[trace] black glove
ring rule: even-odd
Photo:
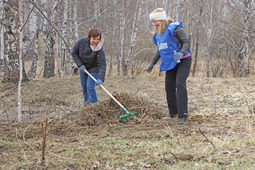
[[[144,70],[147,71],[149,74],[151,72],[154,66],[152,63]]]
[[[86,74],[84,70],[87,68],[83,65],[82,64],[79,68],[80,72],[84,74]]]
[[[177,52],[174,54],[174,58],[177,62],[181,60],[180,59],[183,57],[183,53],[181,52]]]
[[[96,85],[100,86],[103,82],[101,79],[97,79],[95,83],[96,83]]]

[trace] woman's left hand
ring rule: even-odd
[[[103,82],[101,79],[97,79],[96,84],[96,85],[100,86]]]
[[[177,52],[176,54],[175,52],[174,58],[177,62],[179,60],[183,57],[183,53],[181,52]]]

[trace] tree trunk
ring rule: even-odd
[[[130,44],[130,48],[128,54],[127,59],[124,66],[123,70],[123,74],[124,76],[128,75],[128,73],[130,61],[131,56],[132,56],[136,41],[136,36],[138,28],[137,27],[137,22],[138,14],[140,14],[140,10],[139,5],[140,7],[140,1],[138,0],[136,2],[136,6],[135,8],[133,24],[132,28],[132,32]]]
[[[174,4],[174,0],[171,0],[171,4],[169,14],[172,19],[173,16]]]
[[[53,37],[54,37],[52,30],[51,29],[50,31],[51,27],[48,22],[44,17],[43,33],[44,47],[44,72],[43,77],[46,78],[54,77],[54,67],[55,69],[54,60],[54,47],[55,41]],[[44,0],[44,3],[42,3],[46,6],[48,5],[47,0]],[[47,12],[44,12],[44,15],[47,17],[49,17]],[[47,10],[47,7],[46,8]]]
[[[210,63],[211,59],[211,51],[212,37],[212,29],[210,29],[212,28],[208,29],[207,34],[207,57],[206,61],[207,59],[206,74],[208,78],[210,75],[210,65],[211,61]]]
[[[33,48],[33,52],[31,50],[31,53],[33,53],[33,57],[32,63],[30,67],[30,69],[27,74],[29,78],[34,79],[36,75],[37,65],[38,57],[39,39],[39,24],[37,14],[36,15],[35,11],[32,11],[29,21],[29,31],[27,31],[31,34],[29,34],[29,38],[30,42],[34,42],[29,44],[34,44]],[[31,9],[35,7],[33,6],[35,5],[31,4]]]
[[[195,76],[197,63],[198,57],[199,43],[199,36],[200,32],[201,20],[203,8],[201,5],[200,10],[198,22],[197,28],[196,43],[196,47],[194,60],[193,69],[192,75],[193,77]]]
[[[68,6],[68,1],[66,0],[63,1],[64,5],[63,16],[62,31],[62,35],[63,39],[61,41],[61,57],[62,55],[61,68],[60,77],[64,77],[66,75],[67,63],[66,65],[67,61],[67,48],[65,42],[67,42],[67,28]]]
[[[31,79],[34,79],[36,77],[37,65],[38,57],[39,41],[39,31],[41,30],[37,29],[36,34],[35,33],[33,40],[34,38],[34,46],[33,59],[30,69],[28,73],[28,77]]]
[[[124,43],[125,45],[125,26],[126,22],[125,11],[125,0],[122,0],[122,6],[121,10],[122,9],[120,13],[120,37],[119,35],[120,39],[120,56],[122,61],[121,61],[122,71],[123,73],[125,72],[124,68],[125,70],[125,55],[124,53],[125,47]]]
[[[117,26],[119,16],[118,7],[117,9],[117,4],[116,0],[114,0],[114,6],[115,4],[114,13],[114,19],[115,17],[113,25],[114,26],[113,33],[114,37],[114,41],[116,53],[115,52],[117,64],[117,72],[119,76],[121,73],[121,65],[120,58],[119,45],[119,41],[120,35],[118,33],[118,29],[116,29],[120,26],[118,24]]]
[[[192,24],[191,19],[191,5],[190,0],[188,0],[188,12],[189,10],[188,15],[188,23],[189,21],[188,28],[188,35],[189,39],[188,37],[189,41],[189,47],[191,50],[191,44],[192,40],[191,42],[192,35],[191,37],[192,34],[191,29],[191,22]]]
[[[22,114],[22,96],[21,92],[22,90],[22,86],[23,72],[22,73],[23,69],[22,54],[22,32],[21,27],[22,23],[21,18],[21,2],[22,1],[18,0],[18,24],[19,40],[19,69],[20,67],[19,71],[19,75],[18,90],[18,121],[21,122]]]
[[[251,15],[252,1],[248,0],[246,0],[243,2],[245,7],[244,10],[245,11],[244,14],[243,33],[242,31],[243,36],[242,37],[241,44],[239,52],[238,59],[237,64],[238,62],[238,68],[236,71],[235,75],[241,77],[242,77],[248,74],[249,72],[249,57],[250,59],[249,50],[249,32],[251,32],[251,27],[252,19]]]
[[[4,28],[2,24],[0,26],[0,77],[3,77],[4,75]],[[3,18],[3,9],[1,12],[1,18]]]
[[[3,8],[4,6],[4,18],[2,22],[3,22],[4,28],[4,55],[5,60],[4,75],[3,82],[13,82],[18,83],[19,79],[19,43],[18,39],[19,39],[18,21],[17,15],[18,17],[18,4],[16,0],[11,0],[9,1],[4,1]]]

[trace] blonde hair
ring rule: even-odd
[[[169,23],[171,22],[175,22],[174,21],[169,15],[166,19],[167,20],[159,20],[161,21],[159,26],[155,26],[154,29],[153,35],[154,34],[158,33],[156,32],[159,31],[159,35],[161,35],[162,31],[163,33]],[[156,9],[151,13],[155,13],[164,11],[164,9],[162,8],[158,8]]]

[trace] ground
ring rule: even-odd
[[[177,118],[169,118],[164,89],[164,75],[148,75],[141,76],[129,76],[125,77],[115,76],[107,76],[104,86],[110,92],[131,112],[138,111],[138,114],[120,120],[119,116],[125,113],[103,90],[96,86],[100,102],[83,107],[81,88],[78,75],[70,76],[63,78],[37,79],[24,83],[22,87],[22,121],[17,122],[17,86],[10,84],[0,84],[0,169],[255,169],[255,139],[254,135],[255,125],[254,113],[255,109],[255,77],[239,78],[197,78],[189,77],[187,82],[189,101],[189,119],[184,122],[178,122]]]

